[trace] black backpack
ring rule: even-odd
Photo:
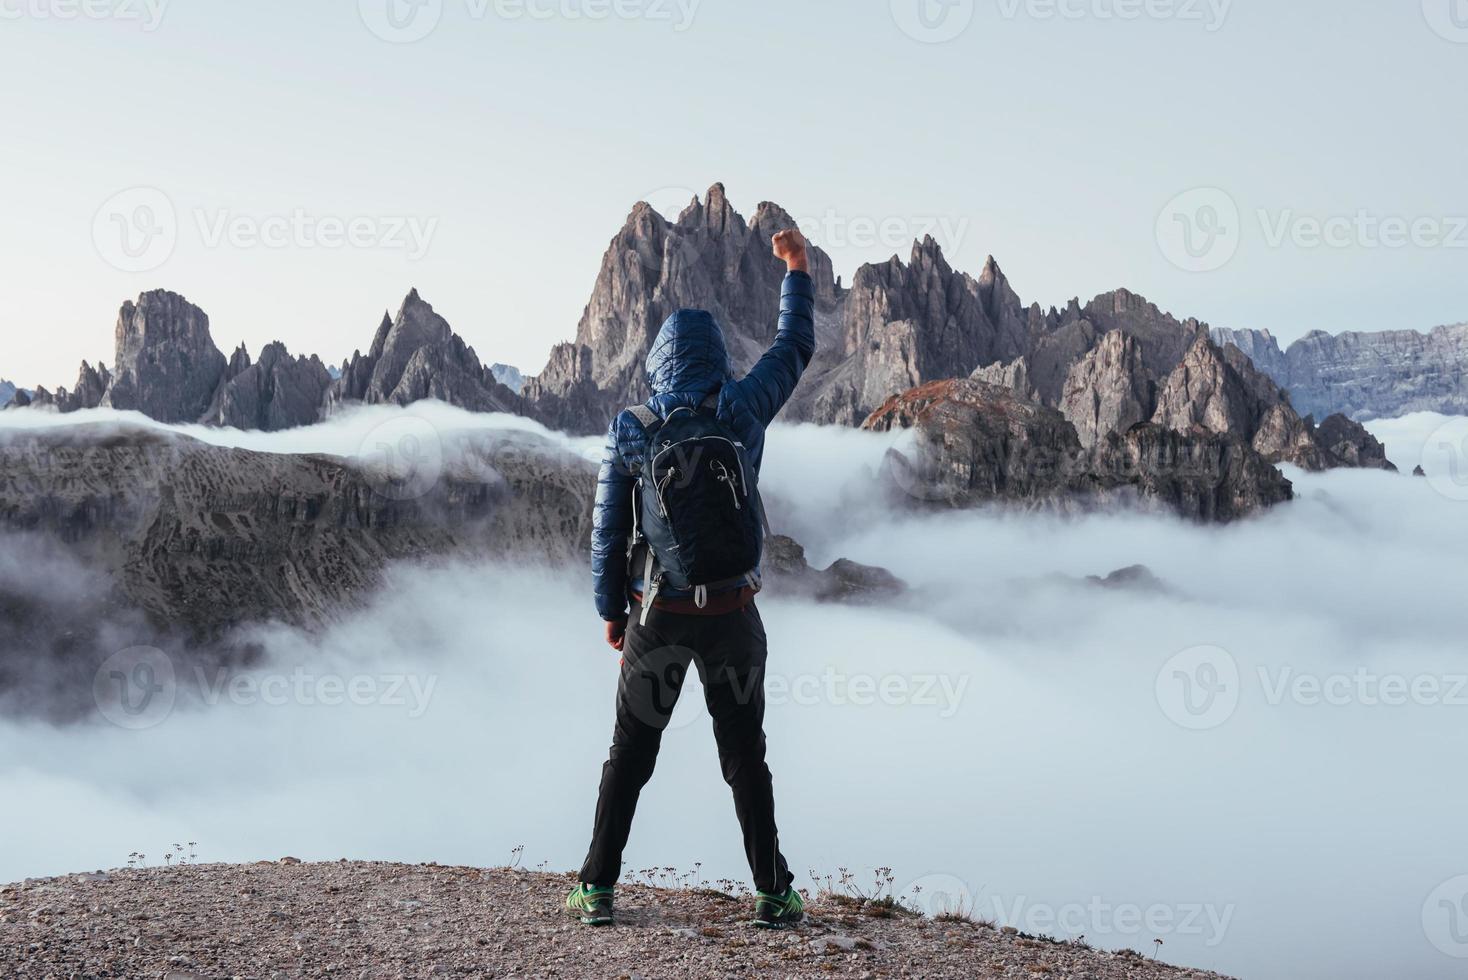
[[[735,587],[740,580],[757,587],[754,572],[759,563],[766,525],[755,472],[739,439],[715,415],[717,392],[698,407],[676,407],[664,420],[644,405],[628,408],[649,433],[648,450],[638,476],[633,502],[634,527],[628,553],[634,562],[638,548],[644,551],[642,623],[662,586],[693,591],[695,604],[702,608],[709,591]]]

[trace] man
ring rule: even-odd
[[[710,313],[680,309],[663,324],[645,362],[652,398],[611,421],[596,494],[592,548],[596,608],[605,622],[606,642],[623,654],[612,746],[603,770],[590,850],[566,907],[586,924],[601,925],[612,922],[613,894],[640,791],[652,775],[659,746],[690,662],[697,668],[712,719],[723,775],[730,785],[756,890],[756,926],[779,929],[803,918],[803,903],[778,844],[771,775],[766,763],[763,726],[766,636],[753,598],[759,587],[758,528],[753,533],[753,569],[723,581],[684,588],[661,568],[669,550],[642,541],[655,537],[645,520],[659,515],[643,505],[650,492],[662,506],[666,475],[649,490],[645,476],[656,473],[670,442],[663,436],[677,424],[715,426],[712,445],[733,442],[740,454],[729,462],[704,457],[731,519],[751,520],[761,512],[756,489],[742,483],[748,465],[758,475],[766,429],[790,396],[814,352],[813,292],[804,237],[794,228],[772,236],[773,253],[786,263],[777,334],[771,346],[744,378],[733,378],[722,333]],[[705,541],[698,546],[705,553],[739,549]]]

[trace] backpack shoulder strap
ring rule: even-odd
[[[649,428],[660,421],[659,416],[651,409],[642,403],[638,405],[629,406],[626,410],[631,414],[642,424],[644,428]]]

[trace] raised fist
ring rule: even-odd
[[[776,233],[772,238],[773,253],[787,264],[787,270],[808,272],[807,242],[799,230],[793,228]]]

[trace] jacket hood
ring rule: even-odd
[[[653,394],[689,393],[708,394],[733,377],[722,332],[712,315],[702,310],[684,309],[676,312],[664,322],[647,356],[646,363],[647,380]]]

